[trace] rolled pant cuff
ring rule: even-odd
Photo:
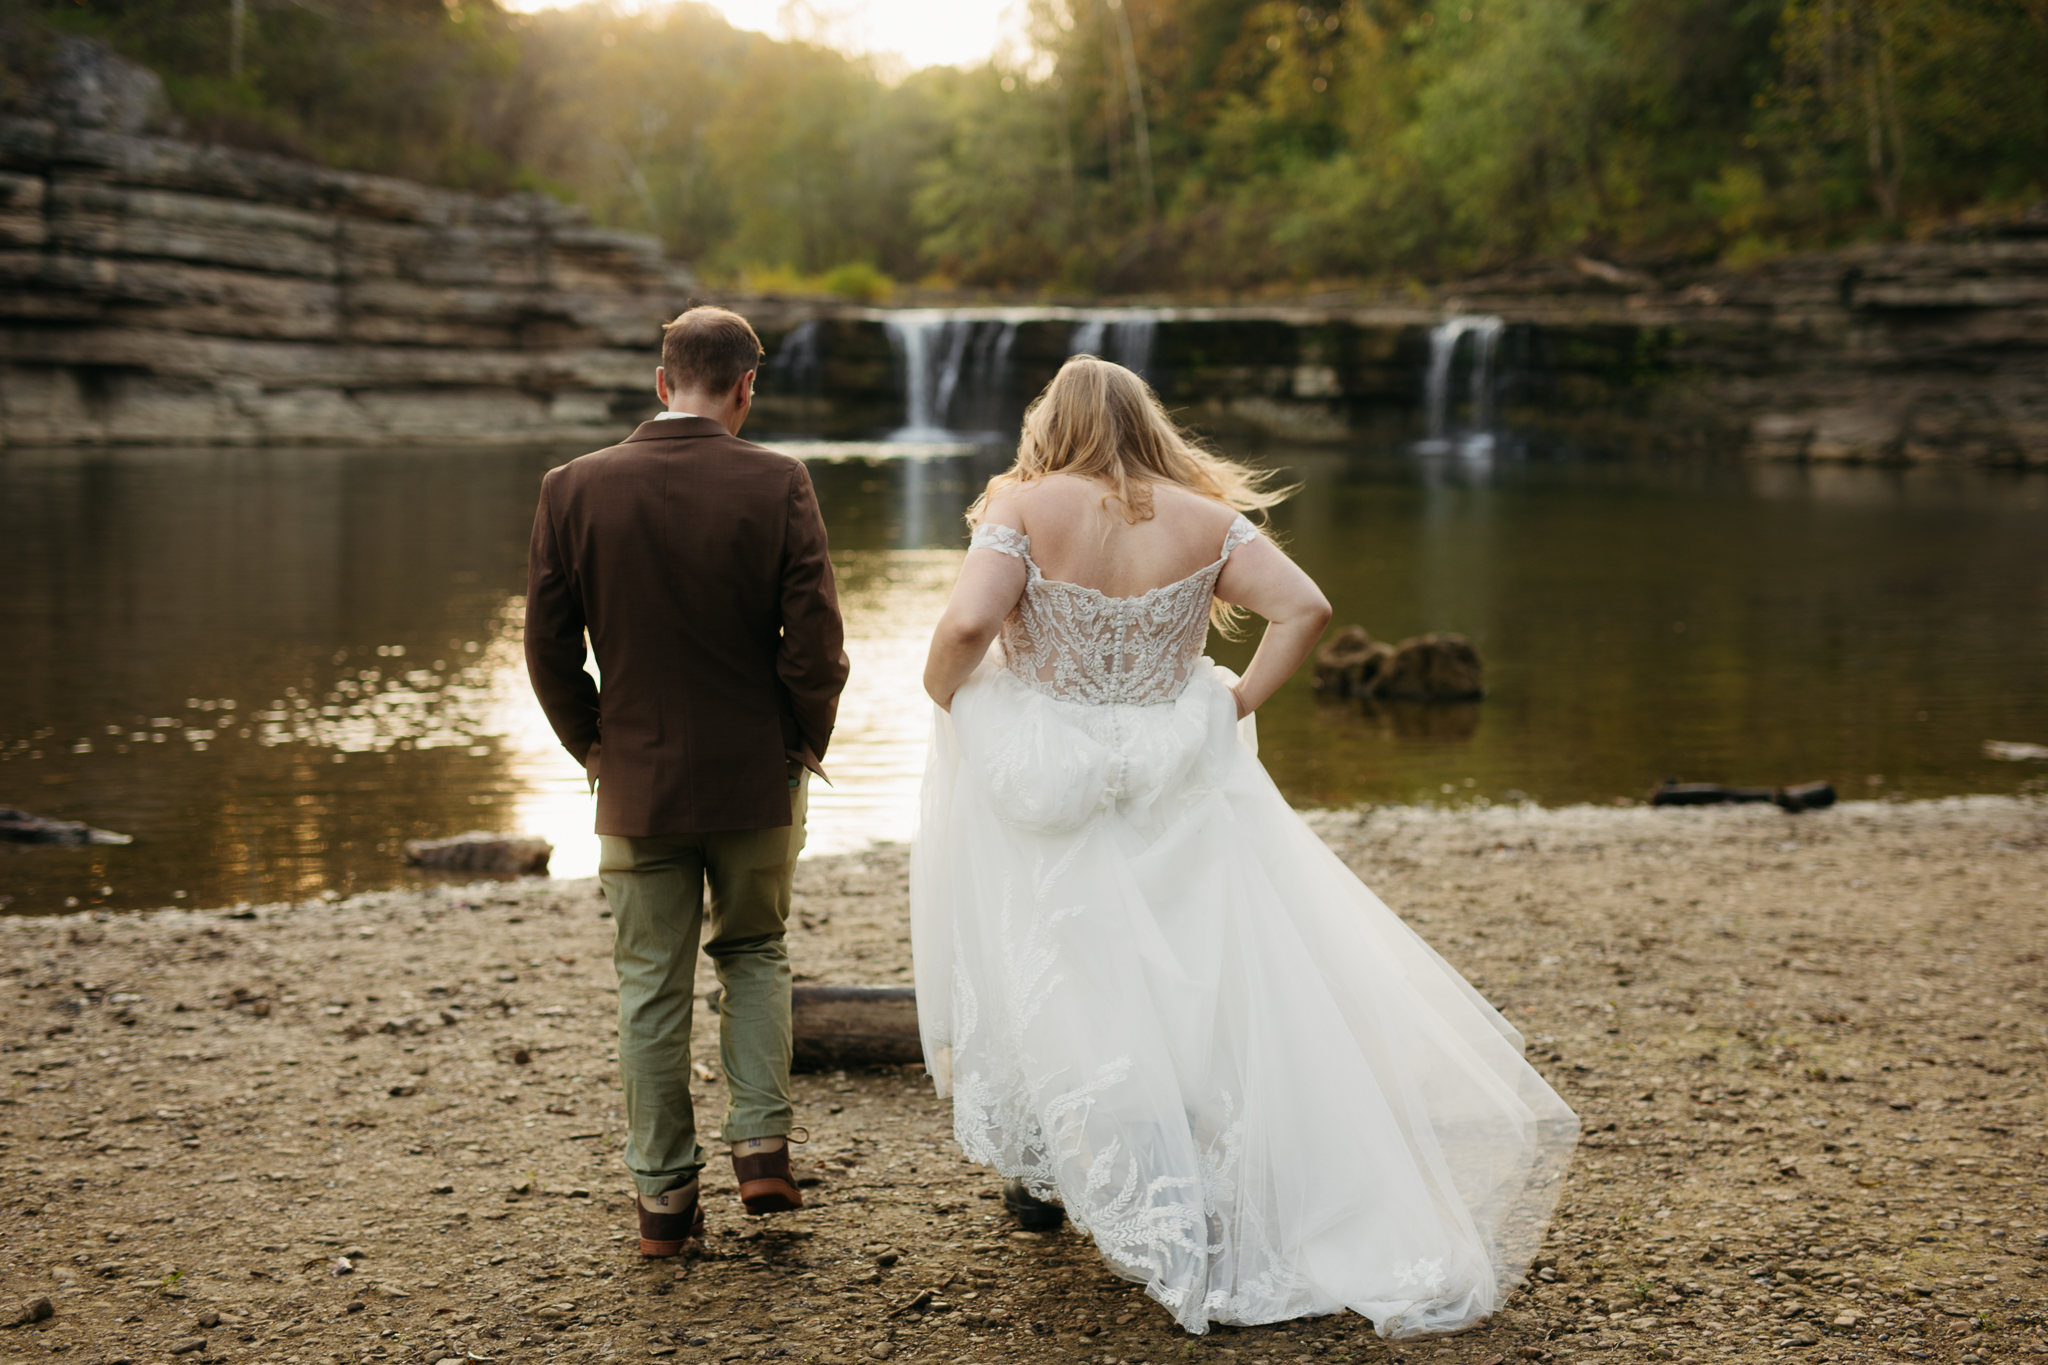
[[[786,1117],[782,1119],[741,1124],[727,1124],[722,1129],[721,1140],[729,1144],[759,1138],[786,1137],[795,1125]]]
[[[697,1178],[702,1170],[701,1166],[682,1171],[656,1174],[631,1173],[638,1194],[653,1197],[681,1188]]]

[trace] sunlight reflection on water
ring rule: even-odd
[[[920,683],[929,635],[957,574],[962,553],[951,549],[835,552],[851,672],[825,765],[831,782],[812,781],[805,857],[852,852],[876,842],[907,842],[914,831],[931,711]],[[529,690],[516,635],[494,640],[488,652],[491,704],[482,728],[498,737],[518,789],[511,827],[545,836],[557,846],[551,869],[558,878],[595,875],[598,841],[592,831],[593,805],[580,772],[561,749]]]
[[[1666,775],[1752,785],[1827,777],[1857,795],[2040,790],[2038,767],[1985,757],[1984,740],[2048,740],[2041,554],[2048,500],[2041,478],[1978,473],[1496,458],[1492,465],[1323,448],[1271,453],[1305,489],[1275,512],[1278,533],[1348,621],[1390,641],[1436,629],[1466,633],[1489,659],[1488,700],[1459,706],[1331,701],[1298,680],[1261,709],[1262,759],[1291,802],[1627,799]],[[135,836],[131,845],[0,850],[0,914],[258,903],[432,880],[400,862],[405,841],[479,829],[548,837],[558,877],[588,876],[598,861],[591,795],[531,696],[519,645],[527,534],[538,480],[563,452],[6,452],[0,480],[0,803]],[[912,836],[931,711],[919,684],[926,643],[961,561],[966,503],[1010,457],[1005,449],[787,443],[808,458],[835,549],[852,669],[823,783],[813,782],[808,854],[825,855]],[[1242,669],[1252,642],[1210,641],[1218,662]]]

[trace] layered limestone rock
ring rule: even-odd
[[[533,194],[490,200],[383,177],[338,172],[290,160],[139,133],[149,98],[129,82],[101,79],[102,97],[51,102],[58,119],[0,119],[0,444],[485,442],[609,440],[648,412],[660,323],[685,306],[691,281],[647,236],[592,227],[584,212]]]
[[[1583,446],[1791,459],[2048,465],[2048,206],[2002,224],[1943,240],[1793,256],[1746,271],[1678,269],[1657,277],[1589,260],[1457,283],[1424,298],[1396,300],[1346,293],[1299,304],[1135,309],[1146,325],[1145,373],[1167,404],[1210,433],[1246,432],[1298,443],[1413,436],[1446,317],[1500,319],[1488,377],[1491,417],[1511,428],[1548,431]],[[823,434],[852,435],[903,419],[901,332],[884,309],[822,306],[757,314],[772,350],[782,334],[792,340],[771,362],[760,405],[765,418],[791,427],[808,421]],[[985,330],[933,341],[927,367],[949,363],[962,373],[935,386],[958,395],[969,381],[998,384],[1015,412],[1046,384],[1101,310],[982,308],[952,314]],[[1450,428],[1470,425],[1471,341],[1454,354]],[[983,352],[1005,356],[1005,373],[991,377],[961,359]]]
[[[0,445],[103,443],[603,442],[647,414],[659,323],[686,305],[692,280],[649,237],[593,227],[583,212],[535,195],[492,200],[174,139],[155,76],[84,40],[67,39],[40,119],[0,118]],[[2048,206],[1936,239],[1790,257],[1744,272],[1686,267],[1647,272],[1582,258],[1405,295],[1346,292],[1283,305],[1160,308],[1115,316],[1142,319],[1147,374],[1169,404],[1204,429],[1314,442],[1415,435],[1440,322],[1458,314],[1497,316],[1487,416],[1591,446],[1790,458],[2048,464]],[[772,431],[863,437],[908,424],[903,317],[868,308],[760,299],[740,302],[777,358],[764,377],[758,425]],[[1111,341],[1099,310],[981,308],[987,335],[925,357],[932,367],[1001,356],[989,403],[951,415],[978,432],[1009,424],[1084,335]],[[1450,427],[1471,415],[1452,393]]]

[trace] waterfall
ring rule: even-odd
[[[882,319],[892,348],[904,370],[906,425],[893,434],[893,439],[919,441],[993,429],[1008,388],[1010,360],[1018,324],[1013,319],[963,317],[945,310],[899,310]]]
[[[1460,340],[1469,334],[1473,339],[1470,379],[1471,429],[1482,434],[1490,429],[1492,415],[1493,363],[1504,324],[1499,317],[1467,314],[1449,319],[1430,330],[1430,360],[1425,383],[1428,448],[1446,448],[1452,404],[1453,367]]]
[[[821,391],[823,378],[821,340],[823,325],[819,319],[813,318],[804,321],[784,336],[775,353],[764,366],[763,378],[769,382],[775,392],[792,395],[814,395]]]
[[[1068,355],[1091,354],[1112,361],[1144,376],[1149,366],[1158,315],[1150,310],[1121,310],[1115,313],[1086,316],[1077,321],[1069,338]]]

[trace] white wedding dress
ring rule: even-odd
[[[910,887],[917,991],[927,1061],[966,1155],[1060,1202],[1120,1275],[1141,1283],[1188,1331],[1354,1309],[1390,1338],[1456,1330],[1493,1311],[1528,1269],[1578,1133],[1577,1117],[1523,1058],[1520,1035],[1332,854],[1287,804],[1257,760],[1251,722],[1238,723],[1228,673],[1201,656],[1214,586],[1231,552],[1258,533],[1240,516],[1208,568],[1137,598],[1120,598],[1043,577],[1021,532],[984,524],[971,543],[1024,561],[1027,587],[1001,632],[1001,662],[986,662],[936,716]]]

